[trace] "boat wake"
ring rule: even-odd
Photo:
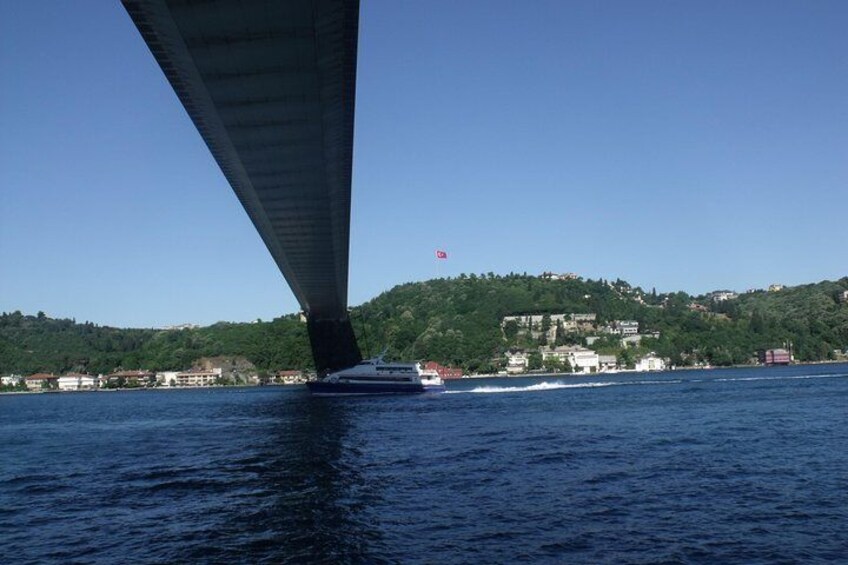
[[[470,393],[481,394],[511,393],[522,392],[532,392],[576,388],[590,388],[617,385],[623,383],[609,382],[569,383],[564,383],[560,381],[554,382],[543,382],[526,386],[503,387],[497,386],[481,386],[470,390],[452,391],[447,391],[446,394],[466,394]]]
[[[448,390],[445,394],[486,394],[532,392],[538,392],[565,389],[588,388],[596,388],[614,386],[659,385],[671,385],[684,383],[689,384],[717,382],[735,382],[771,380],[792,380],[809,379],[842,378],[848,377],[843,371],[838,373],[831,373],[807,375],[766,376],[760,377],[739,377],[739,376],[720,378],[692,379],[646,380],[569,383],[565,383],[559,380],[552,382],[545,381],[527,386],[481,386],[468,390]]]

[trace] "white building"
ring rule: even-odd
[[[591,350],[578,346],[561,346],[554,348],[539,348],[544,362],[551,358],[557,358],[563,364],[567,362],[571,367],[574,372],[581,372],[585,373],[596,372],[599,370],[599,358],[598,354]]]
[[[641,344],[641,341],[643,337],[640,333],[635,335],[631,335],[624,337],[620,340],[622,347],[626,347],[630,346],[637,347]]]
[[[0,384],[7,386],[15,386],[19,384],[23,379],[23,377],[19,375],[8,375],[0,377]]]
[[[620,320],[615,322],[615,326],[619,334],[624,337],[638,334],[639,326],[638,322],[631,320]]]
[[[554,326],[559,322],[563,323],[564,326],[569,320],[569,314],[530,314],[528,315],[521,315],[505,316],[502,321],[502,327],[511,321],[515,321],[519,328],[528,328],[532,325],[536,329],[540,329],[545,316],[549,317],[551,325]]]
[[[176,373],[176,381],[178,386],[194,387],[205,386],[210,386],[216,384],[216,379],[220,379],[223,373],[222,368],[214,368],[210,370],[194,370]]]
[[[604,371],[616,370],[618,367],[618,361],[616,355],[599,355],[598,358],[599,366],[599,370],[603,372]]]
[[[580,322],[584,323],[589,322],[595,322],[597,317],[595,313],[575,313],[571,315],[571,319],[576,322]]]
[[[737,293],[730,291],[716,291],[711,294],[711,299],[715,302],[722,302],[735,299],[739,296]]]
[[[529,362],[528,356],[525,351],[506,352],[507,360],[507,365],[506,370],[508,374],[517,374],[526,372]]]
[[[635,365],[635,370],[640,372],[651,371],[661,371],[665,370],[665,363],[663,359],[657,357],[653,354],[640,359]]]
[[[579,279],[579,275],[572,273],[564,273],[560,274],[551,272],[545,272],[541,274],[541,278],[551,280],[575,280]]]
[[[569,355],[574,348],[573,346],[560,346],[556,347],[541,347],[540,352],[542,356],[543,362],[555,358],[559,360],[563,364],[569,361]]]
[[[178,372],[174,371],[167,371],[163,372],[156,373],[156,380],[158,385],[165,386],[177,386],[177,378]]]
[[[598,372],[599,368],[599,357],[597,353],[591,350],[581,348],[580,350],[574,351],[569,355],[569,362],[572,368],[576,372],[589,373]]]
[[[58,377],[57,382],[59,390],[69,391],[86,390],[92,390],[98,388],[101,380],[96,376],[84,374],[69,374]]]

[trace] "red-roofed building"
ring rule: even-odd
[[[458,379],[463,377],[462,370],[458,368],[446,367],[432,361],[426,363],[423,368],[427,371],[435,371],[443,380],[452,379]]]
[[[58,381],[58,377],[52,374],[42,373],[36,373],[25,378],[25,384],[30,391],[41,390],[48,388],[54,389],[57,388]]]
[[[104,387],[125,386],[147,386],[155,383],[156,379],[156,375],[150,371],[138,370],[129,370],[125,371],[117,371],[103,377],[102,382]]]

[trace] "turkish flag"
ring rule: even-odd
[[[436,255],[437,259],[447,259],[447,253],[444,251],[440,250],[436,250]]]

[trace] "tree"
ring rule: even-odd
[[[516,337],[519,329],[518,324],[516,320],[508,320],[504,325],[503,331],[505,336],[509,341],[513,341]]]
[[[528,357],[528,370],[536,370],[541,369],[543,365],[543,361],[541,353],[537,351],[533,351]]]
[[[544,368],[549,371],[555,373],[562,372],[563,368],[563,364],[558,355],[550,355],[544,362]]]

